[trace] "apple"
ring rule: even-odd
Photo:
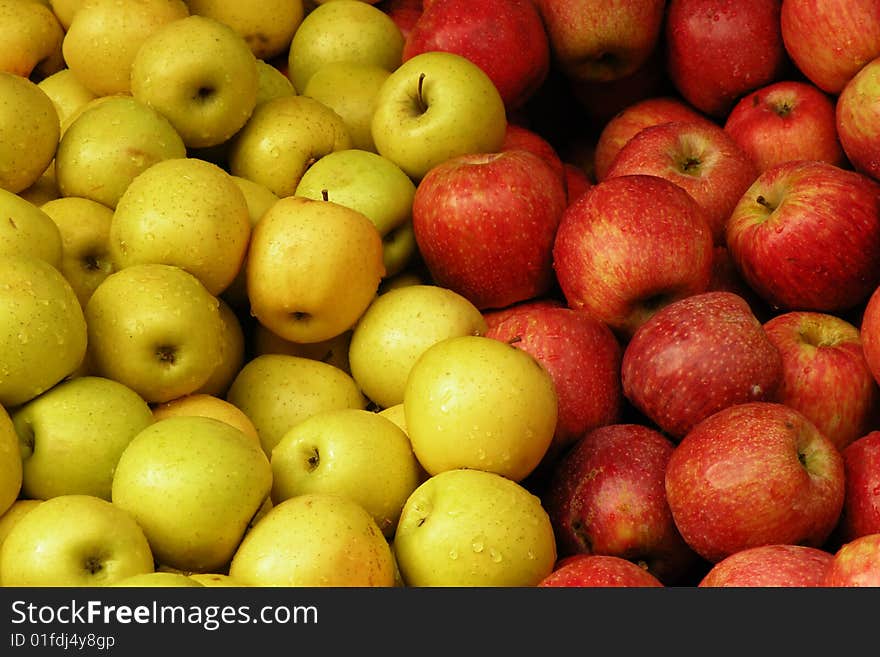
[[[185,416],[204,416],[223,421],[235,427],[259,445],[261,444],[257,430],[250,418],[239,408],[225,399],[207,393],[191,393],[166,402],[153,405],[151,411],[153,420],[160,420],[168,417]]]
[[[874,429],[861,436],[842,449],[845,471],[845,499],[839,526],[839,532],[843,541],[850,541],[863,535],[880,533],[880,430]]]
[[[757,168],[749,156],[728,133],[718,126],[704,121],[684,122],[673,122],[643,128],[621,147],[605,174],[605,180],[622,175],[653,175],[665,178],[685,189],[706,212],[715,244],[723,244],[726,222],[736,204],[758,176]]]
[[[87,495],[62,495],[42,502],[18,521],[7,536],[0,549],[0,578],[4,586],[27,587],[88,587],[109,585],[127,577],[154,571],[153,555],[143,530],[128,512],[104,499]]]
[[[198,390],[221,362],[224,328],[219,309],[219,302],[195,276],[176,266],[163,264],[143,264],[129,266],[110,274],[94,291],[85,308],[90,361],[95,375],[113,379],[130,387],[149,403],[160,403]]]
[[[342,370],[330,364],[309,358],[284,354],[263,354],[250,359],[243,366],[234,379],[226,395],[226,400],[238,407],[252,421],[258,432],[264,451],[268,456],[286,431],[298,422],[322,410],[344,408],[366,408],[367,402],[353,378]]]
[[[4,516],[20,496],[23,480],[23,467],[17,432],[8,411],[0,404],[0,474],[0,519]]]
[[[671,0],[667,6],[664,33],[668,75],[681,96],[696,109],[716,119],[723,119],[742,95],[778,80],[787,72],[789,63],[780,28],[780,8],[782,3],[777,0],[739,0],[735,3],[716,0]]]
[[[29,499],[23,499],[19,498],[14,500],[10,506],[0,516],[0,548],[13,527],[18,523],[18,521],[43,502],[43,500]]]
[[[250,521],[271,489],[272,473],[269,461],[257,442],[237,428],[221,420],[203,416],[178,416],[156,420],[136,434],[120,456],[112,481],[112,503],[131,514],[143,529],[158,563],[180,569],[209,572],[225,567],[232,557]]]
[[[780,19],[781,33],[787,53],[800,72],[815,85],[827,93],[834,95],[839,94],[847,82],[868,62],[880,54],[880,8],[874,0],[785,0],[782,4]]]
[[[245,585],[231,577],[227,574],[221,573],[192,573],[187,577],[205,586],[212,587],[241,587]]]
[[[194,393],[218,396],[225,395],[232,381],[238,373],[248,356],[247,351],[246,336],[241,322],[235,310],[222,298],[217,298],[222,328],[221,344],[219,349],[221,360],[211,373],[208,378]]]
[[[662,35],[662,27],[667,3],[661,0],[630,0],[623,2],[608,0],[535,0],[544,22],[551,48],[554,62],[567,78],[579,81],[612,81],[631,75],[645,63],[653,53]]]
[[[563,174],[565,179],[565,183],[567,196],[567,202],[570,204],[593,186],[593,180],[585,169],[581,166],[572,162],[566,162],[563,162]]]
[[[812,84],[796,80],[782,80],[751,92],[737,101],[725,120],[724,129],[750,157],[760,173],[771,166],[787,160],[818,160],[842,167],[847,163],[837,132],[834,99]]]
[[[223,143],[237,133],[248,120],[255,107],[259,79],[255,57],[244,38],[227,25],[216,20],[198,15],[192,15],[168,22],[147,37],[137,51],[131,65],[131,95],[162,113],[177,131],[188,148],[205,148]]]
[[[7,72],[23,78],[35,78],[35,81],[52,74],[64,67],[62,47],[65,31],[50,7],[43,2],[21,2],[17,0],[1,0],[0,5],[0,71]]]
[[[695,555],[681,537],[675,525],[666,499],[665,474],[667,464],[675,447],[674,443],[658,431],[648,426],[630,423],[616,423],[602,426],[586,431],[554,465],[543,500],[554,526],[560,553],[566,556],[580,553],[617,556],[637,563],[664,583],[675,583],[696,560]]]
[[[25,190],[37,181],[53,160],[60,137],[60,123],[55,105],[45,91],[28,79],[12,73],[0,71],[0,97],[5,98],[0,108],[0,189],[15,193]]]
[[[483,587],[534,586],[551,572],[557,555],[551,522],[538,497],[519,484],[501,475],[477,469],[452,469],[430,477],[416,488],[405,503],[393,542],[394,552],[403,582],[410,587],[446,586]]]
[[[249,345],[251,356],[256,356],[266,354],[285,354],[312,359],[335,366],[346,373],[351,374],[349,352],[353,329],[347,330],[327,340],[307,343],[289,341],[279,336],[257,322],[252,326]]]
[[[57,268],[61,266],[63,255],[63,239],[59,228],[49,215],[33,204],[20,196],[0,187],[0,212],[6,221],[0,222],[0,255],[25,256],[36,257]]]
[[[21,405],[47,390],[75,371],[84,360],[87,347],[87,327],[82,308],[72,287],[58,270],[44,260],[31,256],[19,256],[8,254],[0,257],[0,370],[3,374],[0,382],[0,405],[8,409]]]
[[[467,335],[483,335],[486,331],[486,323],[479,309],[464,296],[447,288],[429,284],[419,284],[394,289],[376,297],[359,319],[352,332],[348,353],[351,374],[364,394],[380,408],[386,408],[403,402],[407,379],[415,363],[427,348],[446,338]]]
[[[37,86],[47,94],[53,103],[61,123],[64,124],[67,118],[97,96],[81,83],[74,73],[68,68],[63,68],[38,82]]]
[[[589,313],[609,325],[623,341],[628,340],[639,326],[661,307],[675,300],[705,291],[709,283],[712,270],[713,246],[712,232],[704,209],[682,188],[667,179],[648,175],[630,175],[599,182],[565,209],[553,244],[553,261],[557,280],[568,306],[576,310]]]
[[[705,588],[716,587],[787,587],[822,587],[833,558],[831,553],[823,549],[801,545],[774,544],[747,548],[734,553],[713,565],[698,583],[698,587]]]
[[[508,150],[519,149],[530,151],[543,159],[565,180],[566,176],[563,163],[555,147],[546,139],[536,131],[516,123],[508,122],[505,135],[500,150],[504,151]]]
[[[809,310],[834,314],[848,310],[864,302],[880,281],[880,183],[862,174],[819,161],[790,161],[778,164],[763,172],[740,199],[727,222],[726,241],[731,256],[746,282],[760,297],[777,310]]]
[[[276,505],[247,533],[236,551],[229,568],[229,575],[246,586],[324,587],[392,587],[395,583],[395,565],[391,547],[370,514],[356,502],[344,496],[325,493],[311,493],[294,496]]]
[[[434,281],[463,295],[480,309],[500,308],[547,293],[554,283],[552,249],[557,228],[568,202],[563,179],[543,158],[525,150],[508,150],[499,152],[455,156],[433,167],[417,185],[412,206],[412,222],[419,253]]]
[[[710,563],[716,563],[740,550],[769,544],[795,544],[820,548],[829,537],[841,513],[844,496],[844,464],[839,451],[803,414],[785,405],[773,402],[748,402],[729,406],[708,417],[693,428],[677,446],[668,462],[665,478],[667,499],[677,528],[690,547]]]
[[[877,100],[880,96],[880,54],[857,71],[841,91],[836,101],[836,127],[840,142],[848,160],[854,168],[876,180],[880,180],[880,166],[876,155],[880,141],[880,129],[876,128],[880,111]]]
[[[824,580],[824,587],[880,587],[880,533],[874,533],[858,537],[840,547],[835,553]]]
[[[859,329],[863,352],[866,362],[876,381],[880,384],[880,284],[869,296],[862,309]]]
[[[584,588],[640,588],[649,587],[659,588],[665,585],[645,568],[624,558],[611,555],[578,554],[566,557],[558,562],[551,573],[536,585],[542,588],[571,587]]]
[[[377,92],[371,130],[377,152],[395,163],[414,180],[420,180],[433,167],[456,156],[479,153],[493,153],[500,149],[506,132],[506,108],[500,94],[492,81],[481,68],[463,56],[441,51],[431,51],[414,56],[393,70]]]
[[[736,266],[727,245],[715,245],[711,279],[707,291],[724,291],[731,292],[740,296],[748,303],[757,318],[763,322],[769,319],[777,313],[766,304],[745,281]]]
[[[444,2],[431,2],[425,6],[406,37],[402,53],[402,62],[419,54],[431,51],[451,52],[464,56],[485,71],[497,88],[509,113],[524,106],[545,81],[551,64],[550,43],[538,6],[533,0],[448,0]]]
[[[840,450],[868,432],[877,418],[880,391],[864,356],[859,328],[840,317],[830,314],[805,311],[789,311],[773,317],[763,324],[766,335],[777,348],[782,358],[782,380],[776,394],[776,400],[800,411]]]
[[[366,409],[340,409],[319,412],[292,426],[272,450],[271,461],[273,480],[271,493],[273,504],[278,504],[294,496],[310,493],[327,493],[343,495],[355,501],[368,511],[384,535],[390,539],[394,534],[402,508],[408,497],[422,481],[423,472],[405,432],[389,419]]]
[[[599,427],[617,422],[622,415],[623,399],[620,381],[621,345],[609,327],[589,314],[578,312],[553,299],[540,299],[485,313],[486,336],[512,345],[529,353],[545,367],[553,379],[558,399],[558,417],[552,443],[543,461],[549,465],[586,433]]]
[[[116,587],[157,587],[161,588],[178,587],[201,587],[205,585],[185,574],[177,572],[156,571],[149,573],[144,573],[130,576],[113,583],[109,586]]]
[[[261,59],[257,59],[258,85],[256,102],[255,106],[267,101],[275,98],[297,94],[289,78],[280,70],[275,66]],[[221,148],[226,144],[220,144]]]

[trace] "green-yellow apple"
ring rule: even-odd
[[[274,506],[244,537],[231,562],[228,575],[248,586],[392,587],[395,582],[395,564],[390,546],[370,514],[356,502],[344,496],[325,493],[310,493],[290,498]]]
[[[191,573],[188,577],[204,586],[213,587],[241,587],[245,585],[227,574],[221,573]]]
[[[0,224],[0,255],[25,255],[42,259],[55,267],[60,269],[63,253],[63,240],[60,230],[53,220],[40,208],[16,194],[0,187],[0,214],[4,219]]]
[[[256,105],[278,97],[293,95],[297,93],[292,83],[288,77],[276,67],[259,58],[257,61],[258,77],[258,87]]]
[[[258,2],[242,2],[238,0],[186,0],[191,13],[213,18],[231,27],[242,36],[258,59],[270,59],[286,52],[296,30],[302,21],[305,13],[304,0],[262,0]]]
[[[349,350],[353,330],[346,331],[326,340],[308,343],[292,342],[279,336],[257,322],[252,328],[250,347],[253,355],[272,354],[286,354],[313,359],[333,365],[350,375]]]
[[[233,308],[222,298],[218,298],[220,315],[223,326],[223,337],[220,349],[221,360],[204,384],[198,388],[196,392],[211,395],[224,396],[231,383],[244,363],[247,356],[246,351],[246,336],[238,316]]]
[[[522,587],[533,586],[552,572],[557,554],[552,524],[539,498],[521,485],[501,475],[479,470],[455,469],[432,476],[419,486],[405,502],[393,543],[394,552],[404,583],[416,587],[435,586]]]
[[[154,571],[154,558],[143,530],[128,512],[104,499],[87,495],[63,495],[42,502],[18,521],[7,536],[0,549],[0,578],[5,586],[29,587],[58,586],[88,587],[109,585],[127,577]]]
[[[249,120],[231,141],[229,152],[229,171],[233,174],[264,185],[279,197],[289,196],[293,194],[300,179],[310,164],[327,153],[352,147],[352,140],[344,120],[334,111],[322,103],[310,97],[298,95],[286,95],[264,102],[257,106]]]
[[[114,209],[118,201],[133,179],[159,161],[186,157],[186,148],[180,136],[165,117],[153,108],[130,96],[119,95],[83,109],[67,126],[59,142],[55,158],[55,176],[62,195],[88,198]]]
[[[153,107],[167,117],[189,148],[203,148],[221,144],[237,133],[248,120],[255,107],[258,87],[258,75],[256,59],[245,40],[230,27],[214,19],[191,15],[164,25],[146,39],[138,50],[131,65],[131,92],[134,97]]]
[[[324,155],[307,169],[296,188],[295,195],[320,200],[326,195],[329,200],[356,210],[368,217],[375,225],[383,239],[383,261],[387,276],[397,273],[405,267],[415,252],[416,246],[412,225],[412,205],[416,190],[415,184],[395,163],[374,152],[355,148],[337,151]]]
[[[13,503],[3,514],[0,514],[0,551],[6,538],[13,528],[24,516],[43,502],[43,500],[23,499],[17,499]],[[0,586],[2,586],[2,580],[0,580]]]
[[[72,287],[59,271],[44,260],[30,256],[1,255],[0,260],[0,405],[9,408],[23,404],[53,386],[78,368],[85,357],[87,345],[87,328],[82,309]]]
[[[60,137],[60,121],[54,104],[49,96],[35,83],[24,77],[0,70],[0,97],[3,101],[0,105],[0,188],[16,193],[28,188],[44,173],[54,157]]]
[[[394,162],[414,179],[420,179],[434,166],[457,155],[494,152],[500,149],[504,139],[507,124],[506,111],[502,97],[486,73],[471,61],[457,54],[439,51],[429,51],[412,57],[392,72],[380,88],[376,98],[371,130],[377,152]]]
[[[174,416],[200,416],[211,417],[225,422],[237,428],[253,440],[255,444],[260,445],[259,438],[256,428],[248,416],[240,409],[230,402],[220,397],[204,393],[194,393],[155,405],[152,409],[153,419],[158,420]]]
[[[41,78],[52,74],[63,68],[62,45],[64,30],[51,9],[41,2],[14,0],[0,0],[0,71],[5,71],[26,78],[32,77]]]
[[[272,495],[273,503],[277,504],[292,497],[308,493],[332,493],[346,496],[358,503],[369,512],[387,538],[393,535],[403,505],[409,496],[422,481],[422,470],[405,432],[391,420],[366,409],[340,409],[317,413],[291,427],[272,450],[271,463],[273,476]]]
[[[257,430],[264,450],[267,456],[290,427],[316,413],[324,410],[350,408],[366,408],[367,401],[351,376],[337,367],[314,359],[284,354],[264,354],[252,358],[243,366],[227,392],[226,399],[244,412],[251,419]]]
[[[48,0],[48,4],[66,32],[69,27],[75,14],[86,0]]]
[[[360,0],[334,0],[333,2],[318,6],[307,14],[292,37],[288,54],[289,74],[295,88],[300,91],[304,90],[311,76],[325,64],[343,61],[374,64],[391,71],[400,66],[403,47],[405,39],[400,29],[390,16],[380,9]]]
[[[402,430],[406,433],[406,426],[404,406],[402,402],[378,411],[378,414],[389,419],[397,425]]]
[[[162,588],[173,587],[201,587],[205,585],[183,573],[160,571],[133,575],[113,583],[109,586],[118,587],[158,587]]]
[[[428,347],[411,367],[405,386],[403,399],[407,431],[418,459],[427,472],[432,475],[455,468],[471,468],[497,473],[519,482],[532,472],[541,461],[551,444],[557,421],[558,404],[555,386],[549,373],[534,357],[510,344],[486,336],[466,335],[446,338]]]
[[[59,383],[13,411],[12,418],[19,440],[23,470],[22,495],[27,498],[44,499],[70,494],[85,494],[109,500],[113,473],[120,455],[133,437],[153,421],[152,411],[146,401],[126,385],[105,377],[79,376]]]
[[[378,90],[390,74],[390,70],[377,64],[341,61],[324,64],[312,74],[305,88],[301,91],[302,95],[311,97],[325,104],[342,117],[349,130],[354,148],[376,152],[376,147],[372,135],[371,127]]]
[[[65,34],[62,48],[65,62],[83,84],[97,96],[131,93],[131,65],[141,45],[160,28],[173,21],[187,17],[189,13],[186,3],[180,0],[87,0],[75,14]]]
[[[240,430],[224,421],[204,416],[176,416],[157,420],[134,436],[120,458],[112,481],[112,500],[114,505],[129,512],[143,528],[158,563],[184,570],[211,572],[224,568],[232,557],[250,521],[272,488],[272,473],[269,460],[255,441]]]
[[[74,112],[95,98],[95,94],[84,85],[69,68],[64,68],[36,83],[49,97],[52,101],[62,124]]]
[[[135,264],[158,263],[178,266],[197,277],[212,295],[218,295],[229,286],[238,274],[247,251],[251,228],[248,208],[243,194],[227,172],[216,165],[194,157],[164,159],[148,167],[129,184],[117,203],[110,229],[110,250],[115,266],[121,269]]]
[[[246,284],[252,315],[262,324],[281,337],[296,342],[316,342],[329,339],[352,328],[374,297],[384,273],[382,238],[374,223],[362,213],[338,203],[295,196],[289,196],[281,199],[268,210],[253,229],[247,255]]]
[[[85,308],[90,361],[94,374],[114,379],[131,387],[149,403],[159,403],[194,392],[207,381],[222,360],[223,326],[218,301],[193,275],[178,267],[161,264],[131,265],[111,274],[95,289]]]
[[[0,404],[0,518],[4,515],[16,501],[20,494],[23,480],[23,470],[22,459],[18,444],[18,440],[14,425],[8,411]]]
[[[62,256],[58,268],[71,285],[83,308],[99,284],[113,271],[113,264],[109,250],[109,232],[113,214],[113,210],[91,199],[71,196],[49,200],[39,208],[54,221],[60,232],[62,243]]]
[[[34,183],[18,193],[20,197],[37,206],[40,206],[47,202],[61,197],[55,178],[54,169],[54,159],[47,168]]]
[[[352,375],[368,398],[382,408],[402,403],[407,379],[414,364],[427,348],[444,339],[456,336],[483,335],[487,328],[483,315],[467,298],[449,289],[434,285],[411,285],[392,290],[376,297],[355,326],[349,350],[349,359]]]

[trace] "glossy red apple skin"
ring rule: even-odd
[[[776,0],[671,0],[667,5],[665,29],[667,68],[671,80],[684,99],[698,110],[716,119],[723,119],[742,95],[779,79],[786,72],[789,62],[780,31],[780,2]]]
[[[666,498],[664,480],[666,467],[675,446],[669,439],[650,427],[637,424],[611,424],[586,432],[555,465],[543,499],[556,533],[560,554],[600,554],[621,557],[637,563],[665,583],[677,582],[695,561],[696,556],[683,540],[674,523]]]
[[[842,147],[849,161],[855,169],[869,176],[875,180],[880,180],[880,104],[880,55],[864,65],[845,86],[838,96],[836,106],[836,127]]]
[[[867,364],[876,382],[880,383],[880,285],[870,295],[862,310],[859,328],[863,352]]]
[[[644,128],[673,121],[712,121],[680,99],[672,96],[654,96],[630,104],[604,124],[597,138],[594,156],[595,161],[594,166],[596,181],[603,180],[614,158],[622,147],[634,136]]]
[[[420,255],[435,283],[462,294],[481,310],[504,307],[540,296],[553,287],[552,249],[557,229],[567,202],[563,180],[541,157],[523,150],[511,150],[497,153],[465,155],[450,159],[432,168],[421,181],[416,190],[412,211],[413,230]]]
[[[776,400],[800,411],[840,450],[868,432],[877,418],[877,407],[880,392],[865,359],[858,327],[835,315],[806,311],[790,311],[775,316],[763,324],[765,332],[782,356],[782,380],[776,395]]]
[[[760,322],[742,297],[731,292],[711,291],[681,299],[662,308],[636,332],[625,348],[621,368],[621,379],[625,398],[677,443],[702,420],[729,406],[756,401],[773,401],[782,379],[782,359],[776,347],[768,338]]]
[[[568,557],[559,561],[554,571],[538,583],[537,587],[625,588],[642,587],[664,587],[663,583],[645,569],[628,560],[614,556],[581,554]]]
[[[880,184],[863,174],[818,161],[790,161],[778,164],[763,172],[741,198],[727,222],[726,243],[739,271],[751,288],[778,312],[793,310],[808,310],[838,314],[852,309],[865,301],[880,282]]]
[[[792,61],[806,78],[827,93],[837,95],[862,66],[880,54],[880,5],[874,0],[785,0],[781,6],[780,25],[783,42]]]
[[[561,179],[565,180],[564,165],[555,147],[539,133],[522,125],[512,122],[508,122],[501,147],[501,151],[520,149],[529,151],[542,158],[557,172]]]
[[[592,187],[594,183],[587,172],[580,166],[572,162],[563,161],[563,173],[565,178],[567,198],[569,204],[571,204]]]
[[[880,587],[880,532],[861,536],[841,546],[836,552],[825,578],[824,585],[828,587]]]
[[[702,588],[733,587],[824,587],[824,581],[834,555],[822,549],[799,545],[767,545],[750,548],[734,553],[714,565],[697,585]]]
[[[723,244],[727,219],[743,194],[758,176],[758,169],[745,151],[719,126],[701,120],[694,122],[669,122],[644,128],[621,147],[605,174],[605,180],[618,176],[639,174],[654,175],[667,179],[685,189],[707,213],[715,244]]]
[[[495,84],[508,110],[514,110],[525,104],[546,80],[550,66],[550,43],[539,12],[533,0],[446,0],[427,3],[406,38],[402,54],[402,62],[427,51],[441,51],[450,52],[466,57],[481,68]]]
[[[846,488],[844,504],[839,528],[841,540],[848,541],[869,534],[880,534],[880,430],[873,430],[854,441],[842,450],[846,476]]]
[[[749,156],[760,173],[774,165],[789,160],[817,160],[841,167],[846,166],[846,158],[838,138],[835,113],[835,100],[814,85],[797,80],[785,80],[770,84],[747,95],[738,101],[726,118],[724,129]]]
[[[704,291],[710,282],[713,255],[712,234],[704,211],[689,194],[675,184],[656,176],[635,175],[618,177],[598,183],[566,208],[556,234],[553,250],[554,267],[557,280],[569,307],[590,314],[608,324],[624,343],[639,326],[659,308],[672,301]]]
[[[687,434],[670,457],[665,480],[667,498],[677,527],[687,544],[710,563],[716,563],[738,551],[762,545],[797,544],[820,548],[826,542],[838,521],[844,500],[844,466],[841,454],[803,414],[782,404],[770,402],[752,402],[728,407],[705,419]]]
[[[484,313],[487,325],[486,336],[508,343],[530,354],[548,370],[556,388],[558,399],[558,417],[556,431],[545,459],[554,459],[585,433],[595,428],[616,422],[620,417],[623,400],[620,382],[620,366],[622,349],[617,339],[607,325],[589,315],[577,312],[556,301],[536,300]]]
[[[375,5],[380,9],[390,16],[400,30],[405,39],[406,39],[423,11],[423,0],[381,0]]]

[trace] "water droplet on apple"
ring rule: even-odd
[[[472,542],[472,548],[475,553],[479,553],[483,551],[484,547],[483,541],[478,538]]]
[[[489,553],[490,558],[492,562],[496,563],[500,563],[503,559],[502,554],[494,548],[490,548]]]
[[[453,560],[457,560],[458,556],[458,554],[457,550],[453,549],[452,548],[449,552],[449,558]]]

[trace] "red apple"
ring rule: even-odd
[[[724,118],[742,95],[780,79],[789,62],[780,31],[780,0],[671,0],[668,4],[665,27],[667,67],[671,80],[684,99],[701,112],[718,119]]]
[[[565,177],[567,198],[569,205],[592,187],[593,183],[588,173],[580,166],[572,162],[563,162],[563,172]]]
[[[868,366],[875,380],[880,384],[880,286],[872,292],[864,306],[859,327],[864,356]]]
[[[519,124],[508,121],[501,151],[520,149],[529,151],[545,160],[558,174],[564,182],[566,176],[562,160],[553,145],[536,131]]]
[[[824,585],[828,587],[880,587],[880,533],[866,534],[841,546],[834,555],[826,576]]]
[[[877,416],[878,387],[864,357],[859,329],[849,322],[835,315],[806,311],[791,311],[777,315],[764,323],[764,330],[782,357],[782,381],[776,395],[776,400],[800,411],[840,450],[865,434]]]
[[[824,581],[834,555],[822,549],[800,545],[765,545],[742,550],[730,555],[714,565],[697,585],[702,588],[717,587],[818,587],[824,586]]]
[[[677,443],[699,423],[716,412],[733,405],[748,402],[773,400],[782,377],[782,358],[745,300],[732,292],[714,291],[690,296],[667,305],[642,325],[625,348],[621,368],[621,379],[625,397],[641,412]]]
[[[767,305],[750,287],[745,281],[736,267],[726,245],[716,245],[714,251],[712,275],[707,291],[724,291],[731,292],[740,296],[747,302],[757,318],[762,322],[767,320],[776,314]]]
[[[569,307],[592,314],[607,324],[624,340],[628,340],[634,331],[657,310],[672,301],[704,291],[710,280],[713,254],[712,235],[705,212],[687,192],[667,179],[646,175],[620,176],[598,183],[565,209],[552,250],[557,280]]]
[[[529,353],[545,366],[554,382],[558,398],[558,415],[556,431],[545,459],[551,461],[589,430],[615,422],[619,419],[623,400],[620,383],[621,346],[608,326],[589,315],[577,312],[564,306],[559,301],[535,300],[499,310],[483,313],[488,327],[485,335],[511,344]]]
[[[554,467],[543,499],[557,537],[558,550],[564,555],[583,553],[617,556],[637,563],[666,584],[676,582],[695,560],[696,556],[683,540],[674,524],[666,498],[664,480],[666,467],[675,445],[658,431],[646,426],[628,423],[607,425],[588,432],[572,446]]]
[[[731,255],[746,282],[777,311],[808,310],[838,314],[862,303],[880,282],[880,184],[865,175],[819,161],[790,161],[778,164],[763,172],[745,193],[733,211],[727,223],[726,240]]]
[[[762,545],[795,544],[821,548],[834,528],[841,513],[844,495],[844,468],[841,454],[802,413],[785,405],[771,402],[751,402],[730,406],[708,417],[691,430],[678,445],[670,458],[665,479],[667,497],[676,525],[685,541],[706,560],[713,564],[741,550]]]
[[[519,108],[530,98],[546,79],[550,66],[550,44],[540,15],[533,0],[446,0],[427,4],[406,38],[402,56],[404,62],[417,55],[429,51],[447,51],[464,56],[479,66],[495,84],[508,110]]]
[[[397,25],[405,39],[412,30],[423,10],[423,0],[382,0],[375,5],[390,16]]]
[[[849,444],[842,452],[846,476],[845,499],[839,529],[842,540],[849,541],[864,535],[880,533],[880,430],[873,430]]]
[[[745,151],[721,127],[702,120],[694,122],[669,122],[644,128],[623,145],[610,165],[605,176],[606,180],[617,176],[639,174],[653,175],[665,178],[685,189],[706,211],[716,245],[723,243],[726,222],[736,204],[758,175],[757,168]]]
[[[561,559],[553,571],[538,583],[537,587],[578,587],[582,588],[637,587],[664,587],[663,583],[645,569],[628,560],[613,556],[580,554]]]
[[[644,128],[673,121],[691,121],[710,120],[678,98],[670,96],[655,96],[635,102],[623,109],[603,126],[597,138],[594,155],[594,166],[596,181],[603,180],[612,161],[624,144]]]
[[[791,59],[804,76],[825,92],[836,95],[864,64],[880,54],[880,4],[875,0],[783,0],[780,18],[780,28],[785,47]]]
[[[816,86],[802,81],[786,80],[773,83],[749,94],[737,102],[726,119],[724,129],[749,156],[761,172],[776,164],[789,160],[817,160],[844,167],[846,159],[837,134],[834,101]]]
[[[553,285],[552,250],[555,236],[567,199],[563,181],[552,167],[535,154],[522,150],[511,150],[497,153],[464,155],[452,158],[432,168],[418,184],[412,206],[413,230],[420,255],[434,282],[462,294],[480,309],[500,308],[545,294]]]
[[[880,111],[880,55],[866,64],[856,73],[839,94],[836,106],[836,126],[840,141],[847,158],[855,169],[880,181]]]
[[[660,40],[666,2],[662,0],[534,0],[542,16],[556,63],[568,78],[579,81],[611,81],[631,75],[647,61]]]

